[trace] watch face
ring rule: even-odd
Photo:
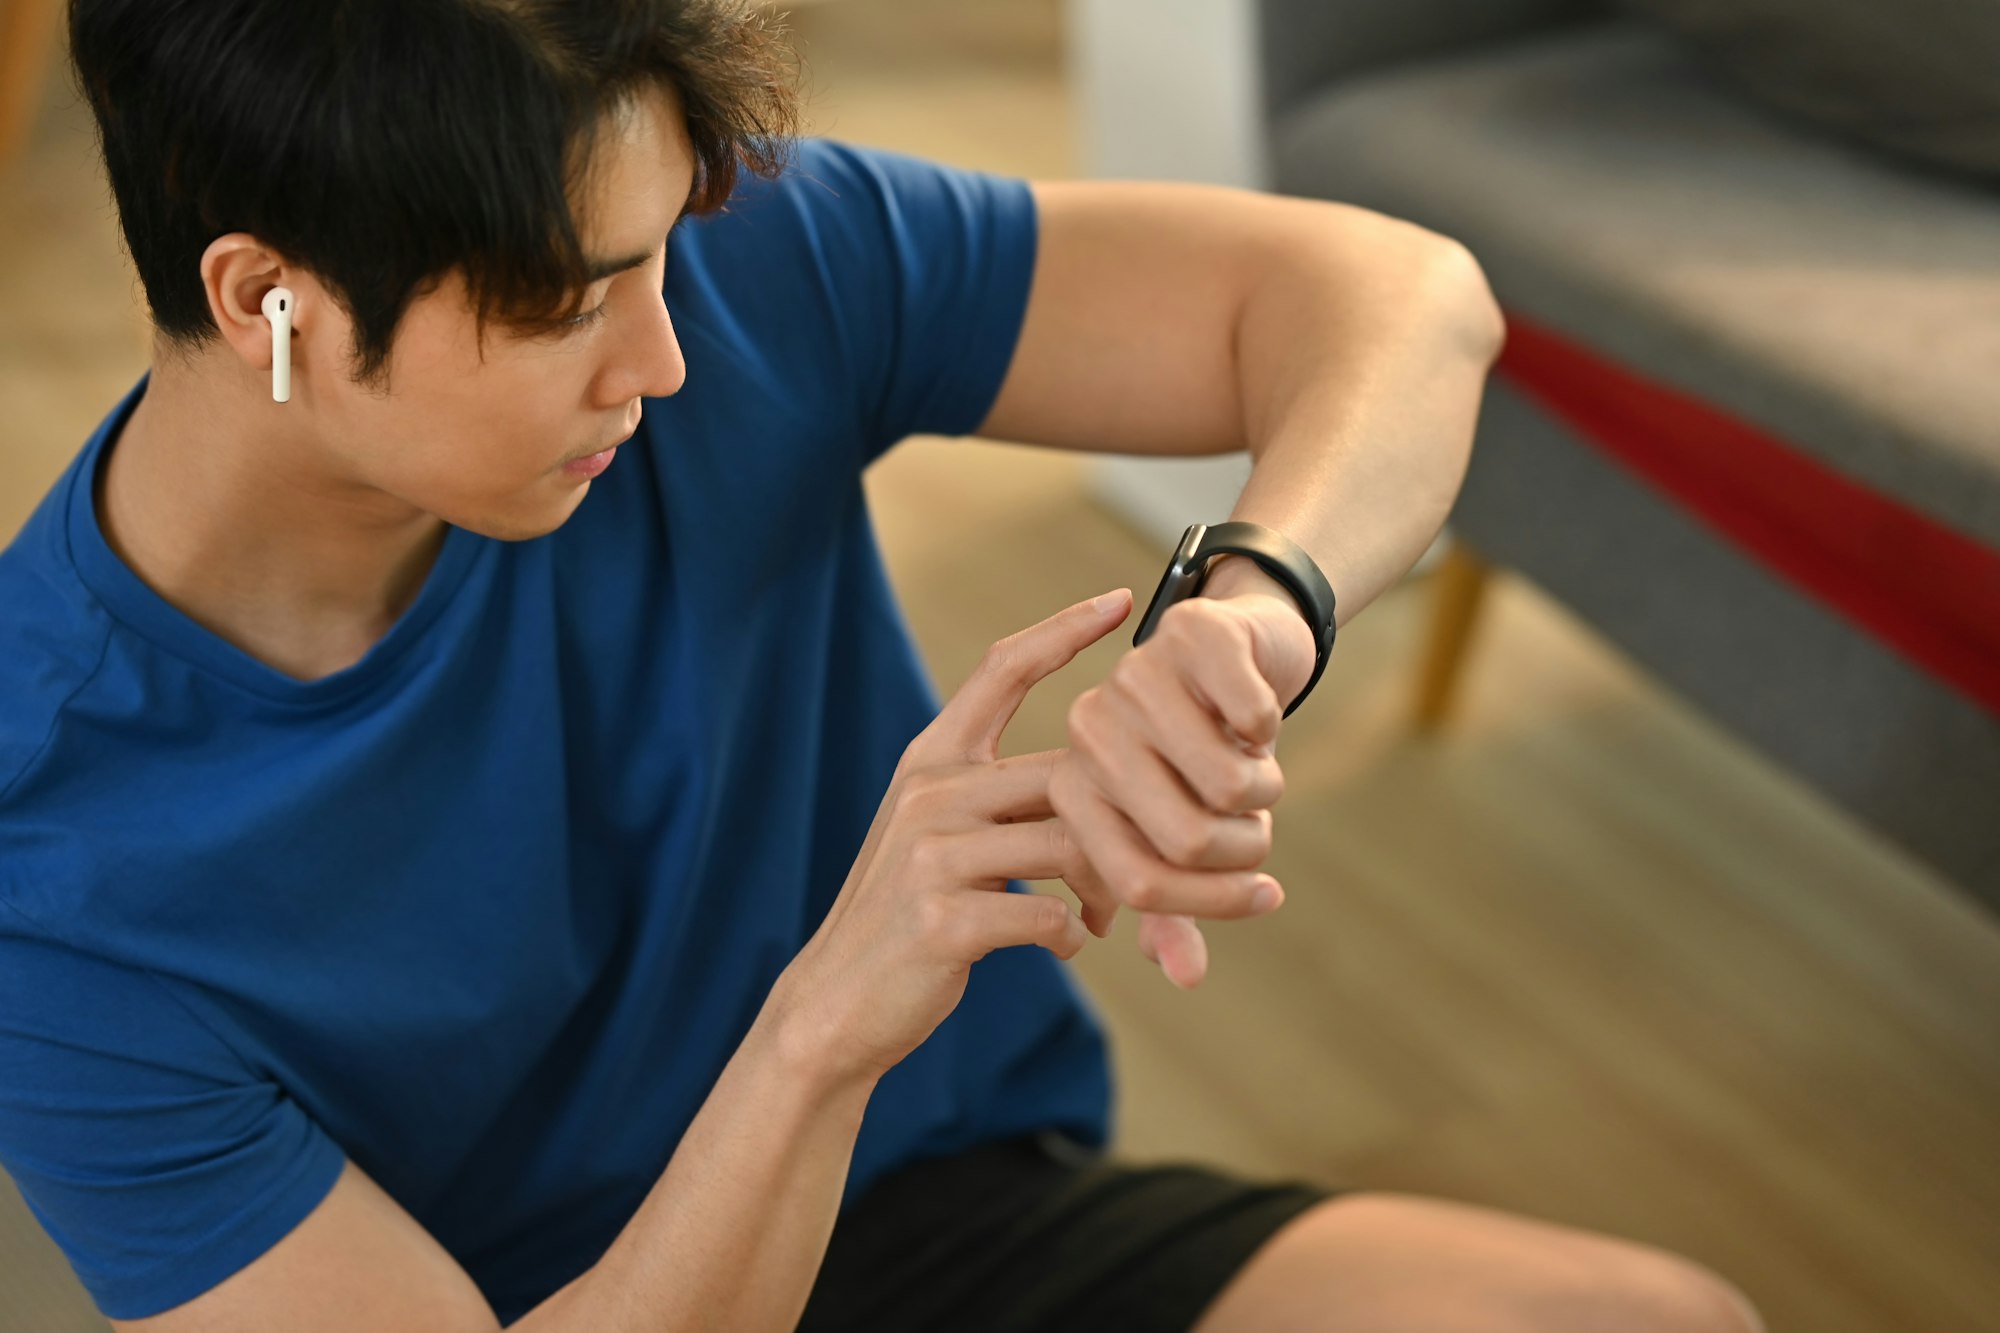
[[[1194,557],[1206,529],[1205,524],[1195,524],[1188,529],[1173,555],[1134,636],[1133,643],[1135,647],[1143,643],[1155,630],[1166,609],[1175,603],[1195,594],[1202,581],[1204,569],[1195,563]]]

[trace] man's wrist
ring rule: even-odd
[[[880,1071],[849,1066],[835,1059],[836,1044],[825,1029],[824,1015],[809,1005],[793,1003],[786,986],[786,978],[781,976],[755,1021],[749,1038],[802,1084],[826,1095],[857,1093],[865,1101],[880,1078]]]
[[[1236,554],[1223,554],[1212,557],[1208,567],[1208,575],[1202,585],[1201,595],[1220,599],[1255,594],[1268,595],[1280,600],[1299,620],[1309,637],[1311,632],[1294,596],[1286,585],[1273,577],[1251,558]]]
[[[1272,681],[1274,688],[1290,688],[1281,703],[1288,707],[1310,677],[1312,667],[1317,660],[1318,644],[1315,633],[1298,601],[1287,586],[1270,575],[1253,560],[1240,555],[1226,554],[1213,557],[1200,596],[1220,600],[1266,599],[1279,605],[1275,608],[1260,606],[1259,623],[1282,640],[1295,640],[1304,646],[1291,645],[1272,655],[1271,662],[1298,663],[1302,652],[1305,671],[1294,680]]]

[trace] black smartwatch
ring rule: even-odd
[[[1282,716],[1289,717],[1314,687],[1323,672],[1335,639],[1335,596],[1329,583],[1310,556],[1281,532],[1254,522],[1231,521],[1213,525],[1191,524],[1178,545],[1133,638],[1135,648],[1151,636],[1169,606],[1202,592],[1213,557],[1230,553],[1247,557],[1290,591],[1314,633],[1317,659],[1310,679]]]

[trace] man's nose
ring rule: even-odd
[[[643,327],[635,329],[618,345],[619,360],[614,374],[606,377],[608,387],[604,394],[605,401],[627,402],[636,397],[668,397],[679,392],[686,380],[686,363],[663,296],[648,304],[642,317]]]

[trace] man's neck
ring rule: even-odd
[[[443,521],[330,471],[318,443],[288,429],[284,405],[236,401],[229,391],[203,392],[203,372],[160,357],[145,391],[113,445],[96,499],[99,524],[110,547],[154,591],[203,627],[275,669],[300,680],[316,679],[355,664],[415,599],[447,535]]]

